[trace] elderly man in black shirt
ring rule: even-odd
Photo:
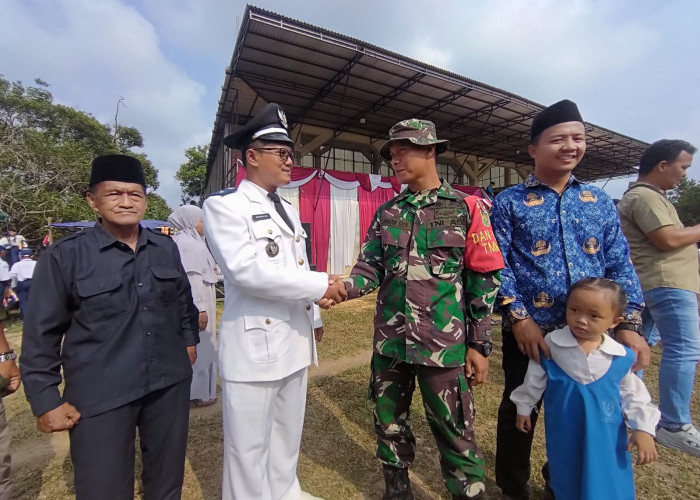
[[[94,227],[62,239],[44,252],[38,261],[24,325],[21,364],[26,396],[42,433],[69,430],[77,499],[133,499],[135,434],[138,427],[143,459],[143,491],[145,500],[181,498],[188,424],[190,379],[198,341],[198,316],[176,246],[169,237],[140,227],[146,208],[145,182],[140,161],[125,155],[106,155],[94,159],[87,201],[100,218]],[[59,394],[62,367],[65,380],[64,395]]]

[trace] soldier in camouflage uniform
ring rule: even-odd
[[[440,180],[436,170],[436,156],[446,150],[449,141],[437,139],[433,122],[411,119],[396,124],[390,131],[390,138],[380,152],[390,162],[399,180],[409,189],[378,208],[363,244],[358,262],[345,282],[348,298],[357,298],[380,286],[376,312],[370,395],[375,404],[374,414],[378,445],[376,454],[382,463],[387,488],[383,499],[413,499],[407,472],[414,458],[415,440],[410,428],[409,411],[416,378],[422,394],[427,419],[440,451],[442,472],[446,486],[455,499],[482,498],[484,493],[484,461],[474,438],[473,428],[474,408],[470,384],[478,384],[486,379],[490,349],[490,315],[500,280],[499,270],[503,262],[484,207],[473,196],[470,204],[446,182]]]

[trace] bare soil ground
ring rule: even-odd
[[[371,406],[367,399],[374,295],[334,307],[329,313],[324,313],[325,335],[319,346],[320,367],[310,369],[307,408],[298,472],[303,489],[327,500],[379,500],[384,489],[380,467],[376,458]],[[4,400],[12,433],[13,477],[16,500],[66,500],[74,498],[67,434],[44,435],[38,432],[22,390]],[[221,406],[219,402],[207,408],[192,408],[183,496],[184,500],[207,500],[220,498],[222,452]],[[658,446],[661,460],[649,466],[635,467],[637,499],[644,500],[700,499],[700,459]],[[497,410],[503,385],[499,328],[495,328],[489,380],[474,390],[477,412],[475,431],[486,462],[487,498],[494,500],[499,497],[493,476]],[[417,500],[448,499],[441,477],[437,450],[423,415],[420,393],[416,391],[411,411],[413,428],[417,441],[416,459],[410,473]],[[543,484],[538,472],[545,459],[542,425],[536,431],[532,460],[533,500],[541,498]],[[661,350],[655,347],[651,367],[646,371],[645,380],[655,401],[657,396],[657,370]],[[7,324],[6,332],[12,346],[21,351],[21,323]],[[700,415],[700,398],[695,394],[691,410],[693,415]],[[138,479],[135,498],[142,499]]]

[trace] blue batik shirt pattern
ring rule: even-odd
[[[492,223],[495,235],[504,257],[506,267],[501,273],[502,283],[497,297],[508,321],[532,318],[545,332],[565,325],[565,304],[569,287],[583,277],[604,277],[616,281],[628,295],[629,304],[625,318],[626,323],[640,324],[643,305],[641,288],[629,256],[629,247],[620,227],[617,211],[611,199],[601,189],[580,182],[572,175],[561,196],[531,174],[523,183],[509,188],[496,195],[493,206]]]

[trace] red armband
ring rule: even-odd
[[[480,198],[472,195],[465,198],[471,217],[471,223],[467,230],[465,249],[465,267],[478,272],[489,272],[503,269],[505,266],[501,252],[491,226],[486,202]]]

